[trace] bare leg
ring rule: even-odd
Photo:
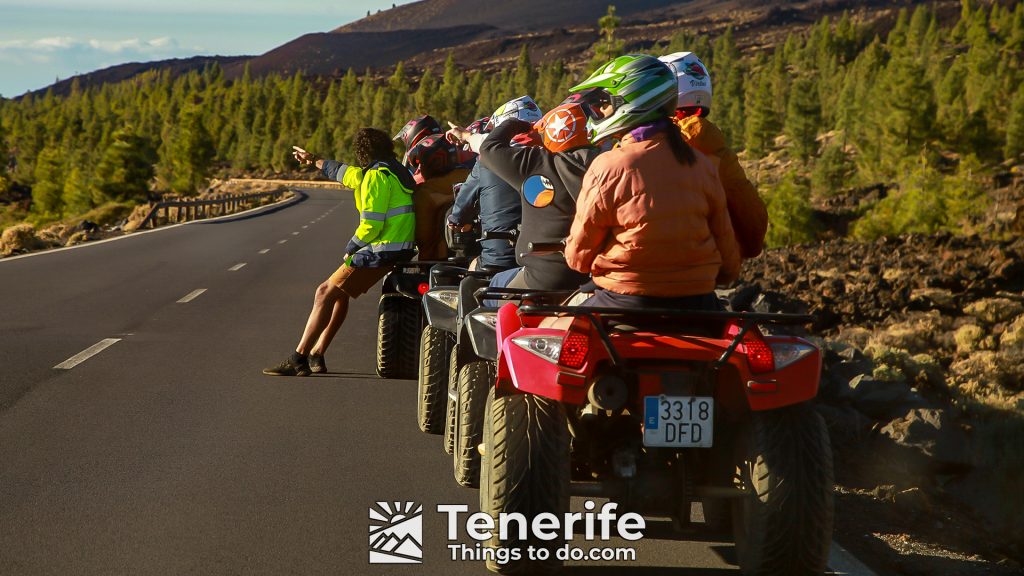
[[[339,298],[335,301],[332,314],[328,323],[321,333],[318,340],[311,350],[311,354],[316,354],[323,355],[346,318],[349,306],[349,297],[346,293],[342,292]]]
[[[345,307],[347,311],[347,295],[339,288],[329,282],[323,282],[316,290],[312,309],[306,324],[304,332],[296,351],[300,354],[306,355],[310,353],[312,344],[317,341],[328,326],[335,311],[335,303],[344,297],[345,301]]]

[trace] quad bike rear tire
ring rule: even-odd
[[[495,386],[496,370],[494,365],[491,361],[478,360],[465,365],[460,370],[457,384],[458,394],[453,462],[454,475],[458,484],[467,487],[479,487],[480,455],[478,446],[482,441],[483,423],[488,390]]]
[[[424,327],[420,339],[417,406],[417,422],[421,431],[430,434],[440,434],[444,431],[447,413],[448,369],[447,363],[450,357],[454,341],[452,334],[429,325]]]
[[[384,295],[380,300],[378,311],[377,372],[380,377],[391,379],[413,379],[417,378],[421,307],[420,302],[410,298]]]
[[[569,437],[564,406],[552,400],[531,394],[516,394],[496,398],[492,387],[487,408],[484,462],[487,470],[481,471],[480,508],[497,521],[499,513],[521,513],[530,521],[540,513],[551,513],[561,518],[569,509],[570,486]],[[503,542],[493,539],[486,544],[492,547],[518,548],[524,552],[528,546],[549,549],[550,555],[546,561],[532,560],[524,553],[520,559],[501,564],[488,561],[487,569],[502,574],[517,575],[553,574],[560,570],[562,562],[556,559],[555,549],[562,545],[562,540],[544,541],[528,537],[526,541],[519,541],[514,532]]]
[[[444,435],[444,449],[446,454],[450,455],[454,455],[455,432],[456,434],[457,403],[458,361],[458,351],[457,346],[453,346],[449,359],[448,370],[449,368],[447,387],[447,413]]]
[[[753,413],[750,421],[738,434],[736,445],[740,481],[749,494],[733,502],[733,527],[739,564],[745,575],[821,575],[826,568],[834,521],[833,476],[833,457],[825,423],[810,405],[803,404],[771,411]]]

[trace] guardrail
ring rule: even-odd
[[[169,222],[185,222],[230,214],[240,210],[252,208],[258,205],[255,201],[267,198],[276,201],[289,191],[283,189],[273,191],[236,195],[227,194],[202,199],[190,200],[161,201],[156,203],[137,228],[156,227],[158,221]],[[172,220],[172,209],[174,209],[174,216]]]

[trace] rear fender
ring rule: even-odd
[[[498,309],[495,332],[497,352],[496,366],[498,389],[505,391],[511,391],[515,389],[512,383],[511,371],[506,361],[508,356],[503,354],[502,345],[506,338],[523,327],[521,318],[517,312],[518,308],[515,303],[508,303]]]
[[[743,379],[746,398],[752,411],[762,411],[775,409],[812,400],[818,394],[822,364],[822,354],[816,345],[812,353],[781,369],[770,373],[751,374],[744,355],[741,372]],[[798,337],[780,336],[766,336],[764,339],[767,344],[794,343],[813,346],[811,342]]]

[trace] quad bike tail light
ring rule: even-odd
[[[751,372],[758,373],[772,372],[776,369],[773,349],[762,339],[758,336],[752,333],[748,333],[743,342],[747,358]]]
[[[562,343],[558,363],[563,366],[574,369],[582,368],[589,353],[589,337],[585,334],[570,331],[565,337]]]
[[[518,346],[550,362],[574,369],[579,369],[585,364],[589,349],[589,338],[584,334],[570,332],[563,336],[522,336],[512,338],[512,342]]]
[[[417,288],[418,292],[421,296],[425,294],[429,291],[430,287],[428,283],[420,283]]]

